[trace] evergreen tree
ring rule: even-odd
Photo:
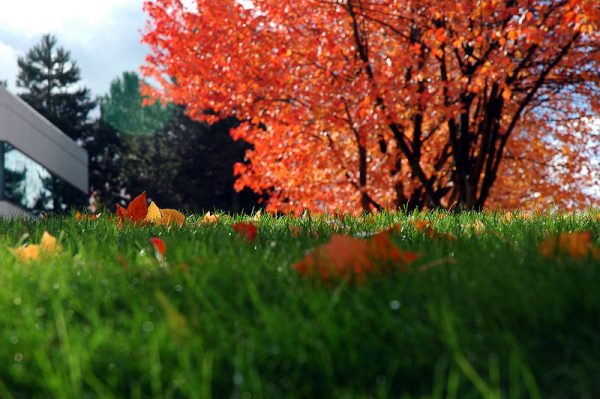
[[[242,141],[234,141],[229,134],[229,130],[239,122],[232,118],[210,125],[194,121],[187,117],[183,108],[177,107],[173,118],[163,129],[150,136],[127,136],[129,151],[123,166],[123,170],[129,193],[136,193],[146,190],[161,206],[183,209],[196,212],[202,212],[216,209],[231,212],[248,211],[259,206],[258,196],[249,190],[238,193],[233,188],[235,177],[233,173],[234,164],[243,160],[248,144]]]
[[[140,80],[138,75],[134,72],[124,72],[122,77],[116,79],[111,82],[110,90],[108,94],[100,99],[100,103],[102,119],[121,132],[130,135],[145,135],[152,134],[160,130],[172,118],[174,110],[172,106],[163,107],[159,102],[151,105],[142,106],[143,98],[140,88]]]
[[[25,90],[19,96],[47,119],[74,140],[80,140],[90,128],[89,113],[95,106],[95,102],[91,99],[89,89],[80,86],[81,74],[80,68],[72,58],[70,52],[58,46],[56,37],[49,35],[44,35],[39,43],[29,50],[24,57],[19,57],[18,62],[19,69],[17,81],[17,86]]]
[[[126,181],[128,175],[124,169],[124,161],[129,148],[124,139],[122,133],[107,123],[101,118],[95,121],[89,134],[83,140],[83,146],[88,151],[89,159],[89,172],[90,190],[101,205],[112,206],[116,203],[122,201],[125,195]]]
[[[89,117],[90,111],[95,107],[95,103],[90,97],[90,90],[80,86],[81,72],[76,62],[72,60],[70,52],[58,46],[56,37],[49,35],[44,35],[39,43],[30,49],[24,57],[19,57],[18,62],[19,69],[16,86],[24,90],[19,96],[38,112],[71,138],[81,143],[91,134],[92,127]],[[67,205],[83,204],[83,197],[80,192],[54,176],[48,184],[52,197],[52,203],[55,211],[65,211]]]

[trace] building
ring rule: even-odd
[[[86,151],[27,104],[19,98],[13,95],[0,85],[0,216],[9,216],[22,215],[46,211],[50,212],[67,210],[71,205],[82,205],[88,192],[88,156]]]

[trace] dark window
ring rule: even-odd
[[[29,211],[38,212],[44,211],[49,212],[64,212],[73,206],[82,206],[85,202],[86,195],[79,190],[50,172],[44,167],[14,147],[5,142],[0,142],[0,182],[4,182],[3,187],[0,187],[0,198],[7,200]]]

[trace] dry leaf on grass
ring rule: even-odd
[[[548,258],[554,258],[567,256],[576,261],[586,260],[589,257],[600,261],[600,248],[594,246],[592,232],[580,232],[562,233],[550,236],[539,243],[539,250],[543,257]]]
[[[248,223],[239,222],[231,226],[233,230],[241,237],[248,241],[252,241],[257,233],[258,231],[257,227],[252,223]]]
[[[118,204],[116,206],[116,212],[117,222],[121,227],[124,221],[130,221],[134,223],[149,223],[161,225],[177,225],[181,226],[185,223],[186,217],[180,212],[173,209],[160,209],[153,201],[148,207],[146,193],[144,192],[131,201],[127,208],[124,208]]]
[[[379,271],[386,270],[386,266],[406,272],[410,264],[416,260],[420,255],[407,251],[401,251],[393,244],[390,238],[390,232],[382,232],[366,240],[338,234],[332,236],[329,242],[316,248],[306,255],[304,259],[293,266],[302,276],[318,276],[325,280],[336,278],[354,278],[361,281],[369,274]]]
[[[58,243],[57,239],[46,231],[45,231],[42,236],[40,244],[31,244],[11,249],[11,251],[20,261],[30,261],[39,259],[44,256],[55,255],[59,254],[62,250],[61,246]]]

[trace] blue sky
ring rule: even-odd
[[[7,0],[2,2],[0,17],[0,80],[8,80],[10,90],[14,92],[17,69],[17,57],[24,55],[46,33],[51,33],[57,36],[60,45],[71,51],[72,57],[80,65],[84,85],[90,88],[94,95],[102,95],[107,92],[111,81],[127,70],[138,70],[148,52],[147,48],[140,43],[141,33],[145,25],[146,16],[142,11],[143,0]]]

